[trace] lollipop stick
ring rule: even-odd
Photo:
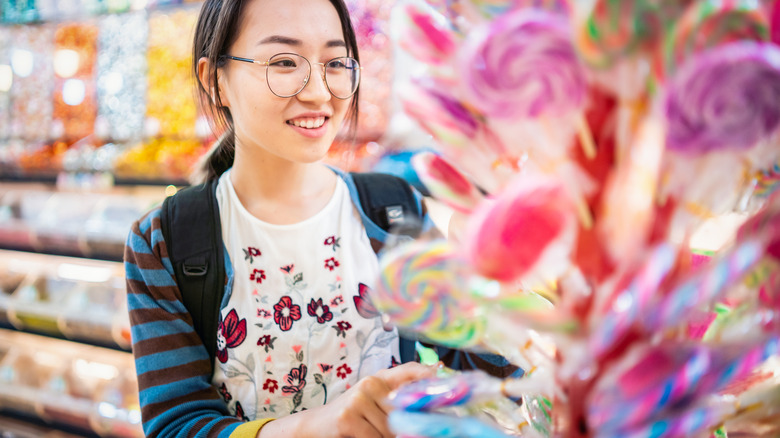
[[[596,147],[592,132],[585,118],[582,114],[578,114],[575,121],[581,146],[587,159],[591,160],[595,158],[596,154]]]

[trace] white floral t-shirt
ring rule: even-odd
[[[378,274],[378,263],[345,182],[340,178],[331,200],[319,213],[299,223],[288,225],[273,225],[257,219],[247,211],[236,196],[228,171],[220,179],[217,190],[223,239],[234,270],[232,292],[225,307],[221,310],[213,382],[227,403],[230,411],[240,418],[249,420],[282,416],[321,405],[343,393],[361,378],[391,366],[399,358],[397,330],[385,331],[377,313],[365,297]]]

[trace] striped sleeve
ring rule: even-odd
[[[242,422],[228,414],[227,407],[211,384],[211,368],[207,351],[194,330],[190,316],[183,304],[160,228],[159,208],[153,210],[134,224],[128,237],[125,250],[125,265],[129,314],[131,323],[132,347],[137,375],[144,433],[148,437],[229,437]]]

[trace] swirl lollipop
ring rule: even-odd
[[[380,279],[370,298],[377,309],[398,325],[412,329],[423,334],[435,342],[454,347],[467,347],[477,345],[485,332],[485,319],[467,292],[470,274],[468,267],[455,253],[450,245],[442,241],[427,243],[414,243],[396,248],[382,256]]]
[[[460,60],[461,89],[468,102],[487,116],[499,119],[528,118],[569,114],[582,106],[586,92],[584,72],[572,45],[566,20],[555,14],[529,9],[512,12],[481,28],[470,35],[463,49],[463,55]]]
[[[668,127],[667,143],[670,150],[691,155],[696,155],[718,150],[729,149],[743,150],[751,148],[777,130],[780,125],[780,49],[772,45],[742,42],[728,45],[704,53],[688,62],[673,79],[666,94],[665,105]]]
[[[719,45],[743,40],[764,41],[768,39],[768,26],[766,15],[758,2],[751,0],[700,0],[692,5],[677,23],[674,31],[669,34],[664,47],[665,70],[667,74],[676,70],[680,65],[694,54]]]

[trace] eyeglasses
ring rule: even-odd
[[[271,92],[278,97],[287,98],[295,96],[304,89],[311,76],[311,63],[303,56],[292,53],[280,53],[273,56],[264,62],[248,58],[237,57],[223,54],[222,58],[266,66],[266,80]],[[350,57],[338,57],[324,63],[314,63],[323,67],[323,79],[328,89],[333,96],[342,100],[350,98],[357,90],[360,80],[360,67],[358,61]]]

